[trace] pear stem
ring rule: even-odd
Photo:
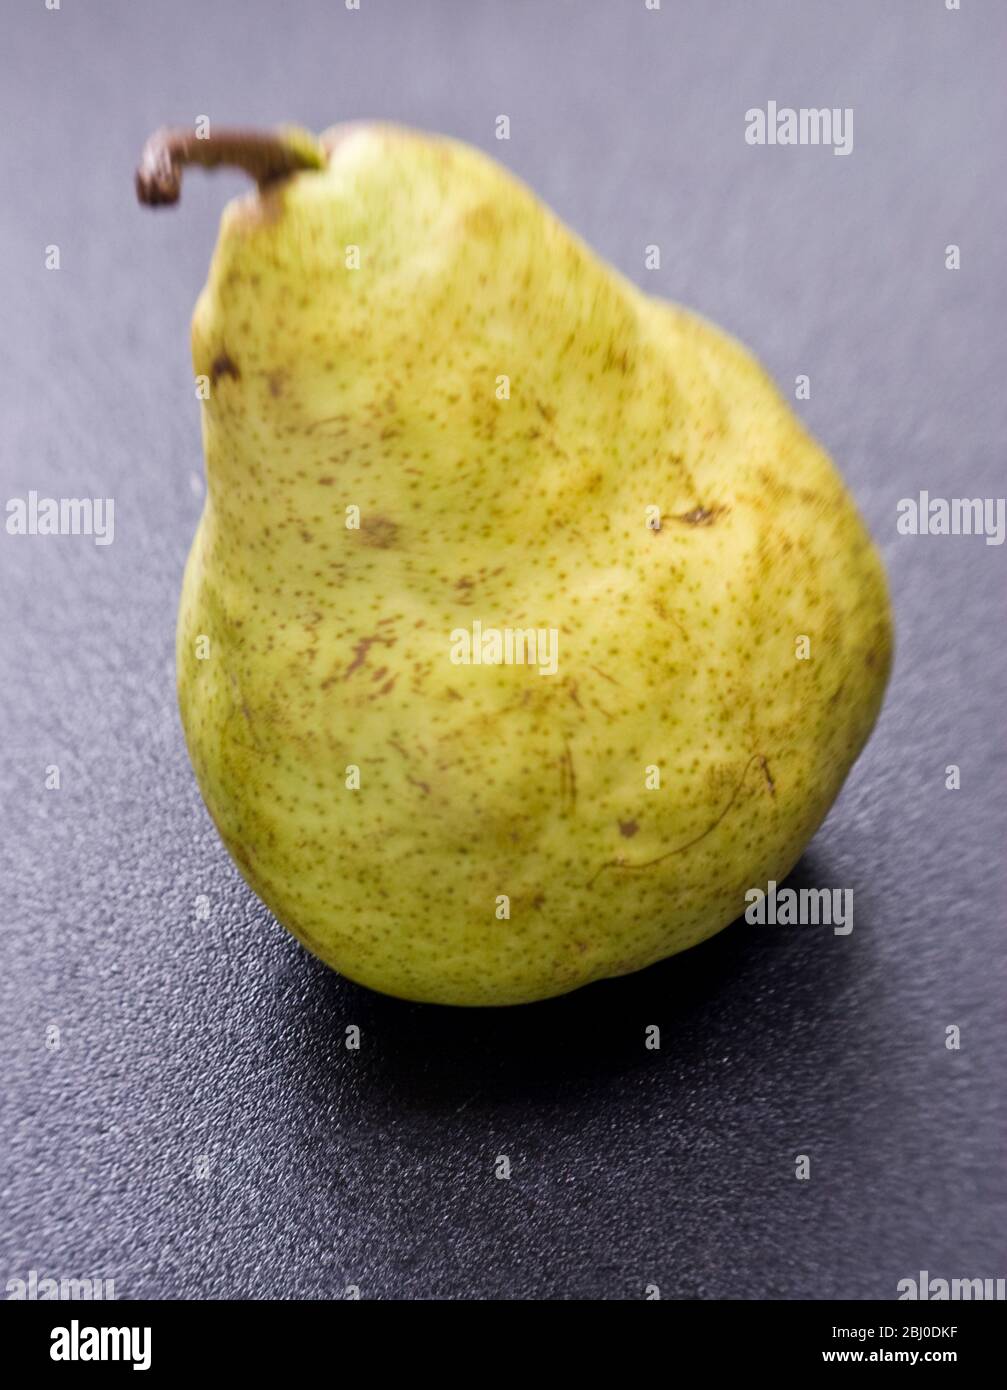
[[[158,130],[146,142],[136,174],[136,189],[139,202],[149,206],[173,204],[179,200],[183,167],[195,164],[210,170],[224,164],[236,166],[249,174],[262,188],[276,180],[299,170],[324,168],[324,156],[320,148],[306,133],[294,130],[264,132],[226,127],[200,139],[190,129],[165,127]]]

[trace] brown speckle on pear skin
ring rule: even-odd
[[[721,507],[708,508],[701,506],[697,506],[687,513],[675,518],[693,526],[709,526],[724,512],[725,508]]]
[[[577,779],[570,745],[565,743],[563,754],[559,761],[560,781],[560,802],[568,805],[571,810],[576,809],[577,797]]]
[[[343,679],[346,680],[363,665],[372,646],[376,643],[383,643],[387,646],[394,646],[394,639],[379,635],[361,638],[354,648],[354,658],[344,672]]]
[[[501,221],[499,215],[493,205],[489,203],[482,203],[471,209],[465,215],[463,223],[466,234],[476,237],[489,238],[499,236],[501,229]]]
[[[239,381],[241,375],[238,366],[226,351],[220,351],[212,362],[209,374],[211,385],[215,385],[222,377],[229,377]]]
[[[397,544],[399,529],[397,523],[385,516],[368,514],[361,518],[359,532],[362,544],[378,549],[390,549]]]

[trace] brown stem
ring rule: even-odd
[[[149,206],[173,204],[179,199],[183,167],[196,164],[209,169],[225,164],[244,169],[262,188],[275,180],[299,170],[325,168],[325,156],[321,148],[307,132],[292,128],[271,132],[224,128],[203,139],[183,128],[161,128],[146,142],[136,174],[136,190],[139,201]]]

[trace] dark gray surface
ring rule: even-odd
[[[50,13],[38,2],[4,6],[0,67],[1,456],[4,493],[116,497],[116,541],[0,537],[3,608],[3,1069],[5,1098],[0,1275],[112,1276],[119,1296],[324,1297],[358,1284],[364,1297],[637,1298],[651,1282],[667,1297],[891,1297],[905,1275],[1004,1276],[1004,1111],[1005,551],[968,538],[898,538],[895,503],[922,487],[943,496],[1002,494],[1006,426],[1004,64],[1007,8],[993,0],[812,3],[551,3],[310,3],[73,3]],[[188,324],[225,198],[242,187],[238,176],[190,177],[181,211],[154,216],[134,207],[130,171],[151,128],[203,114],[220,123],[388,117],[464,137],[498,155],[638,284],[692,305],[747,340],[790,394],[796,373],[810,374],[813,398],[798,407],[842,467],[887,558],[897,617],[897,666],[878,730],[798,871],[799,882],[854,889],[854,934],[735,927],[685,958],[548,1005],[482,1014],[406,1006],[348,985],[309,957],[251,896],[214,835],[187,763],[173,698],[173,628],[182,567],[201,504],[199,427],[188,356]],[[743,112],[768,101],[854,107],[854,153],[746,146]],[[643,271],[643,246],[657,241],[664,269]],[[512,117],[510,144],[492,139],[498,112]],[[962,271],[944,270],[946,243],[962,245]],[[944,790],[946,764],[962,765],[962,791]],[[649,1023],[664,1029],[660,1053],[641,1046]],[[811,1181],[794,1181],[795,1154],[811,1155]],[[342,1047],[347,1024],[364,1029],[360,1053]],[[47,244],[61,246],[62,270],[43,270]],[[946,1025],[962,1027],[961,1051],[945,1050]],[[48,764],[60,765],[62,790],[43,789]],[[499,1153],[514,1164],[509,1183],[493,1177]]]

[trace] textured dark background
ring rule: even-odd
[[[357,1283],[365,1297],[638,1298],[653,1281],[666,1297],[894,1297],[898,1280],[923,1268],[946,1277],[1004,1275],[1004,1059],[1004,551],[974,538],[899,538],[895,503],[906,494],[994,496],[1004,491],[1006,193],[1002,174],[1007,6],[970,0],[950,14],[941,0],[699,3],[436,3],[177,3],[24,0],[4,5],[0,66],[0,451],[4,495],[115,496],[116,541],[0,537],[2,604],[3,1159],[0,1276],[112,1276],[120,1297],[327,1297]],[[897,666],[879,727],[795,879],[855,890],[854,934],[736,926],[685,958],[557,1002],[505,1012],[461,1013],[388,1001],[344,982],[309,957],[251,896],[218,843],[187,764],[173,696],[173,622],[183,563],[201,505],[199,425],[188,356],[188,320],[235,175],[189,178],[183,209],[154,216],[134,206],[131,167],[150,128],[207,114],[217,123],[299,121],[314,128],[369,114],[442,130],[487,148],[532,184],[581,234],[638,283],[697,308],[749,342],[791,396],[796,373],[810,374],[813,398],[797,407],[837,458],[887,559],[898,622]],[[854,153],[746,146],[743,112],[768,101],[854,108]],[[646,243],[662,244],[663,270],[643,271]],[[643,1029],[660,1023],[664,1049],[644,1051]],[[498,112],[512,117],[510,144],[492,138]],[[946,764],[962,765],[962,791],[944,790]],[[962,245],[962,270],[944,269],[946,243]],[[364,1030],[359,1054],[342,1046],[347,1024]],[[62,270],[42,268],[47,244],[61,246]],[[812,1180],[795,1181],[794,1158],[811,1155]],[[962,1027],[961,1052],[944,1049],[949,1023]],[[509,1183],[492,1174],[500,1152],[514,1164]],[[62,790],[43,789],[48,764],[59,764]]]

